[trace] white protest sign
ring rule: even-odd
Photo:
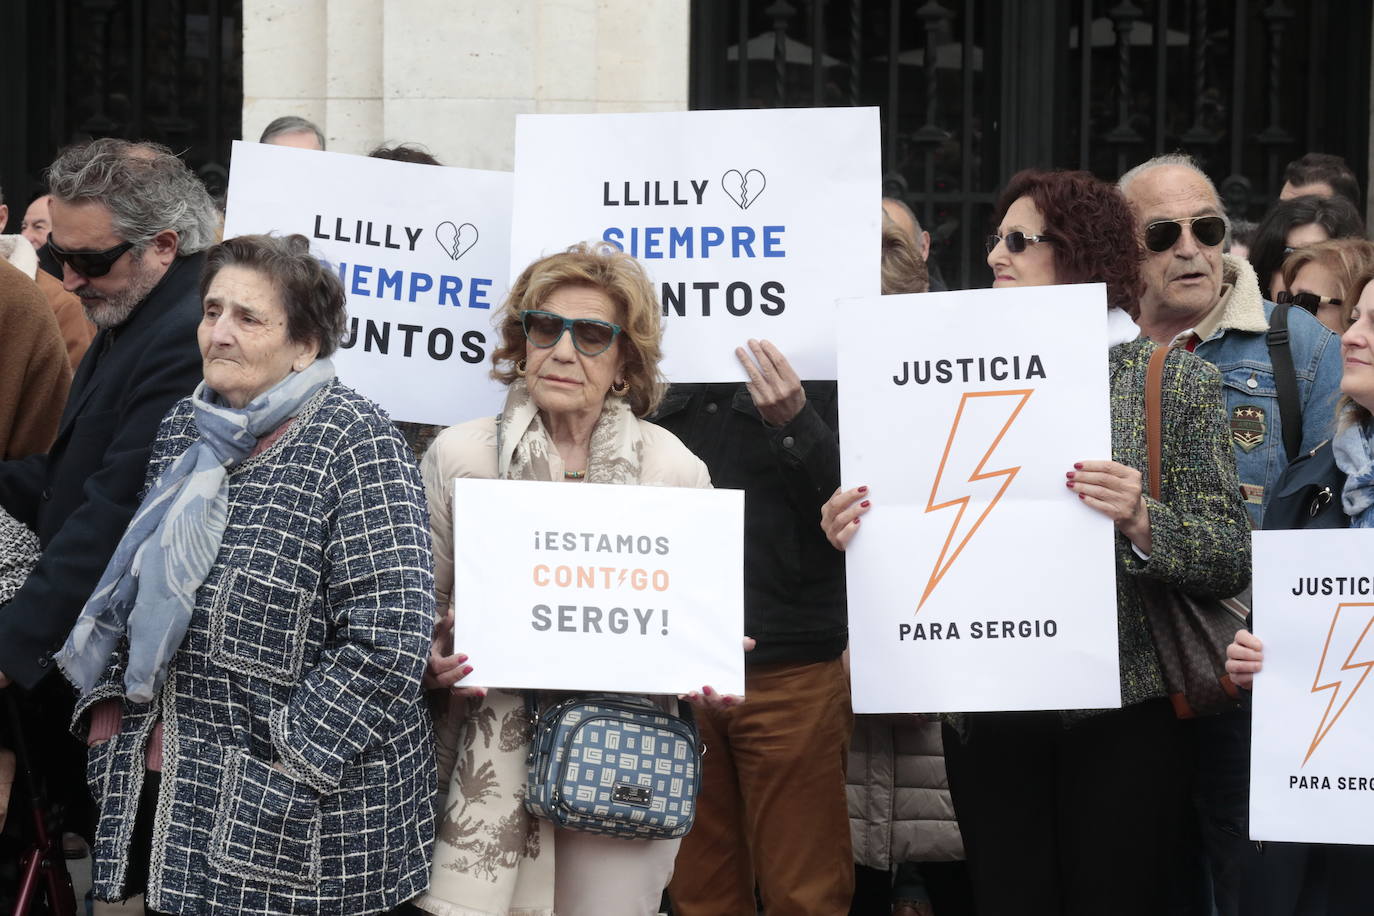
[[[488,377],[491,350],[498,344],[492,320],[508,289],[510,173],[439,167],[238,141],[234,143],[224,237],[255,233],[300,234],[310,239],[314,253],[328,262],[343,279],[349,317],[348,334],[334,358],[341,379],[382,406],[396,420],[447,425],[500,410],[505,390]]]
[[[584,690],[673,694],[712,689],[743,695],[743,496],[741,491],[498,480],[458,479],[455,483],[454,646],[471,657],[473,684],[491,687]]]
[[[1374,532],[1358,529],[1259,532],[1253,532],[1253,571],[1254,630],[1264,643],[1264,666],[1254,683],[1251,757],[1250,836],[1255,840],[1374,845],[1374,683],[1365,683],[1374,667],[1374,578],[1369,569]]]
[[[847,582],[854,710],[865,713],[985,711],[1115,707],[1120,705],[1113,525],[1065,488],[1066,473],[1078,460],[1111,458],[1104,287],[1096,284],[881,297],[839,303],[839,422],[844,487],[869,486],[873,505],[847,549]]]
[[[659,293],[665,311],[665,374],[675,382],[721,382],[746,380],[733,351],[753,337],[774,341],[803,380],[835,378],[833,301],[842,297],[877,295],[880,290],[880,147],[876,108],[828,108],[580,115],[517,116],[512,254],[512,276],[532,261],[581,241],[605,240],[641,259]]]

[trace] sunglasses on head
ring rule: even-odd
[[[1194,238],[1203,246],[1212,247],[1220,244],[1225,238],[1227,227],[1225,220],[1219,216],[1203,216],[1174,220],[1158,220],[1147,225],[1145,229],[1145,245],[1150,251],[1158,253],[1172,248],[1181,236],[1184,225],[1190,225]]]
[[[1053,241],[1052,237],[1044,234],[1034,235],[1028,235],[1018,230],[1010,232],[1003,236],[991,233],[986,239],[985,244],[988,255],[992,253],[999,243],[1005,243],[1008,253],[1017,254],[1024,252],[1028,245]]]
[[[1308,292],[1292,293],[1286,290],[1279,292],[1274,299],[1279,304],[1289,304],[1297,306],[1315,315],[1322,304],[1334,306],[1342,306],[1342,299],[1322,296]]]
[[[135,245],[131,242],[125,242],[102,251],[68,250],[60,247],[50,234],[47,243],[49,249],[60,264],[68,266],[76,273],[87,278],[96,278],[105,276],[120,257]]]
[[[566,331],[571,330],[573,343],[577,351],[588,357],[598,356],[609,348],[623,329],[618,325],[596,319],[582,318],[567,318],[550,312],[538,310],[525,310],[520,313],[521,322],[527,341],[539,348],[550,348],[556,345]]]

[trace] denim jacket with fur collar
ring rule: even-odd
[[[1274,486],[1289,461],[1284,446],[1273,371],[1266,338],[1269,316],[1275,305],[1263,299],[1252,267],[1244,260],[1224,255],[1224,279],[1227,286],[1219,324],[1196,347],[1194,353],[1216,366],[1221,373],[1224,402],[1243,495],[1254,526],[1258,527]],[[1291,349],[1298,383],[1303,425],[1300,454],[1313,449],[1331,435],[1342,369],[1339,338],[1302,308],[1291,308],[1288,319]]]

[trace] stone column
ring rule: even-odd
[[[244,131],[253,140],[273,117],[296,113],[320,124],[330,149],[359,154],[381,142],[422,142],[445,164],[506,170],[513,166],[514,118],[519,113],[683,110],[687,107],[689,5],[681,0],[534,0],[520,4],[472,0],[408,0],[402,3],[379,3],[374,0],[244,0]]]

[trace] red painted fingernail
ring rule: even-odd
[[[709,696],[713,696],[713,691],[711,687],[705,686],[702,691],[704,695]]]
[[[1066,472],[1066,477],[1070,479],[1072,479],[1076,476],[1074,471],[1069,471],[1071,472]]]
[[[1066,487],[1072,489],[1075,483],[1071,480],[1065,482]]]
[[[1082,470],[1084,465],[1080,462],[1074,464],[1074,468],[1077,470]]]
[[[456,658],[459,663],[468,661],[469,657],[464,654],[461,654]]]
[[[1085,495],[1081,493],[1080,493],[1078,494],[1077,494],[1079,499],[1081,500],[1085,499]]]
[[[473,670],[472,666],[465,666],[462,670],[462,674],[464,677],[471,673]]]
[[[868,492],[868,486],[861,486],[856,489],[860,493],[864,493]]]
[[[863,500],[859,505],[866,508],[870,506],[870,500]]]
[[[855,518],[853,521],[853,525],[857,526],[861,523],[861,518]]]

